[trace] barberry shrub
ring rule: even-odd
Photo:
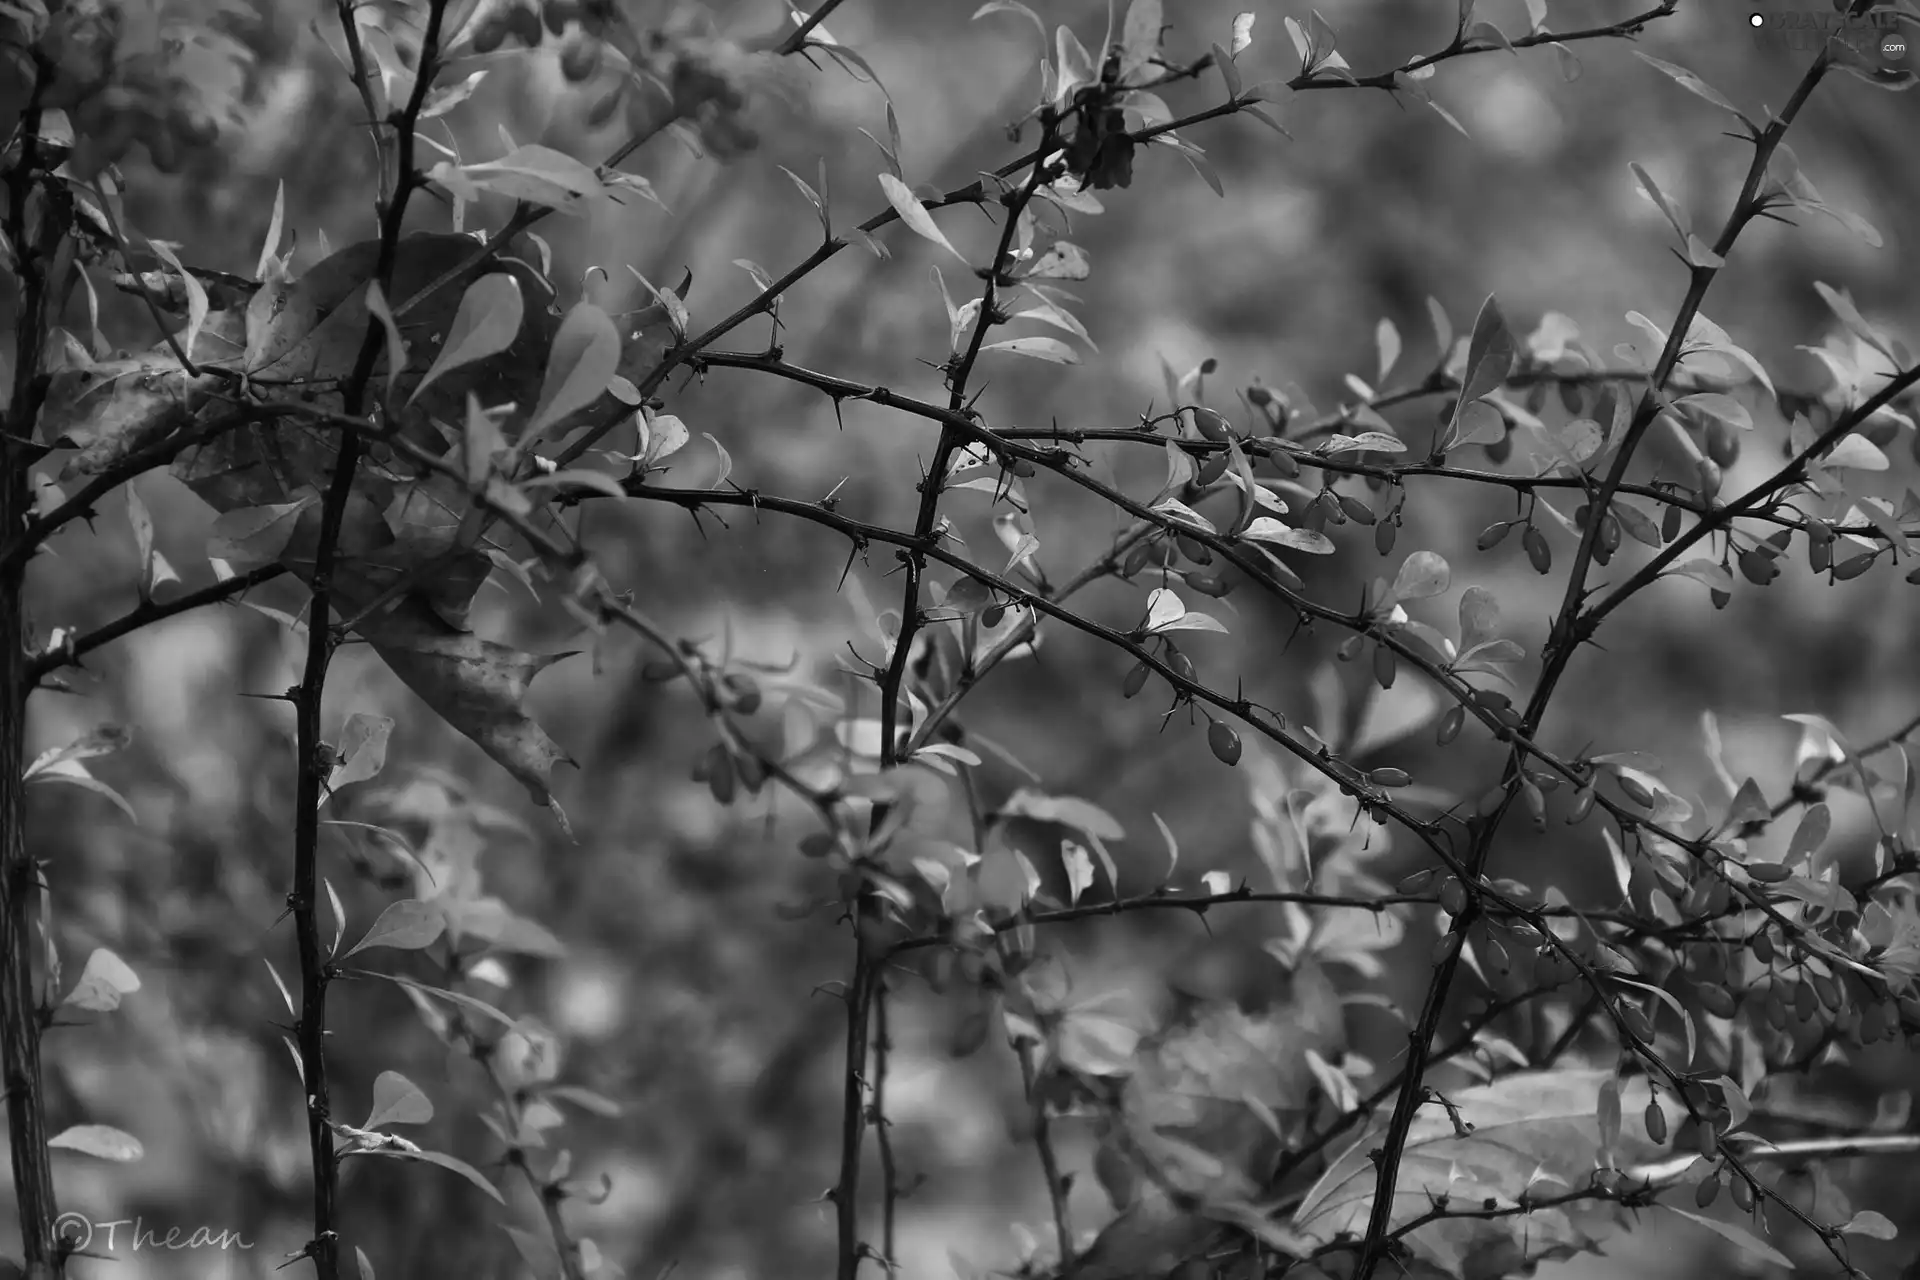
[[[584,1156],[596,1127],[634,1121],[514,980],[569,949],[509,898],[627,831],[568,818],[571,753],[527,707],[533,680],[565,656],[482,635],[502,619],[482,589],[509,587],[592,652],[592,696],[688,710],[664,748],[712,808],[766,821],[812,899],[786,927],[834,942],[842,971],[821,1002],[795,966],[779,999],[842,1048],[830,1186],[808,1226],[840,1280],[915,1268],[901,1217],[930,1180],[896,1138],[902,1026],[944,1025],[943,1057],[997,1047],[1043,1193],[1011,1223],[954,1251],[961,1276],[1495,1278],[1624,1247],[1649,1219],[1719,1247],[1714,1269],[1899,1267],[1895,1204],[1873,1174],[1920,1151],[1897,1079],[1920,1035],[1912,714],[1857,729],[1832,708],[1791,711],[1792,761],[1755,764],[1694,704],[1705,771],[1654,756],[1624,719],[1555,717],[1572,688],[1643,683],[1659,658],[1606,644],[1648,602],[1704,615],[1722,661],[1760,644],[1771,598],[1829,588],[1850,620],[1884,607],[1867,582],[1918,581],[1914,352],[1840,286],[1821,283],[1820,388],[1794,392],[1705,309],[1754,223],[1827,217],[1906,270],[1866,219],[1823,198],[1785,139],[1817,101],[1912,86],[1893,45],[1920,17],[1907,1],[1837,3],[1777,110],[1750,111],[1682,65],[1624,46],[1677,20],[1678,0],[1576,26],[1541,0],[1498,19],[1450,6],[1428,51],[1379,68],[1353,65],[1322,14],[1194,13],[1153,0],[1062,22],[1010,0],[971,15],[1041,49],[999,166],[940,188],[903,140],[915,100],[824,20],[861,21],[839,0],[748,37],[700,10],[597,0],[345,0],[306,30],[226,1],[12,0],[0,5],[0,253],[11,295],[1,526],[0,873],[0,1025],[22,1271],[40,1280],[112,1251],[59,1194],[69,1160],[139,1161],[146,1135],[53,1086],[61,1059],[139,1008],[138,943],[168,930],[181,884],[98,911],[114,887],[63,870],[27,795],[42,787],[149,822],[165,796],[114,784],[141,731],[87,666],[153,625],[236,601],[276,632],[275,733],[195,704],[196,736],[235,732],[273,802],[229,893],[247,1034],[285,1047],[287,1124],[302,1136],[302,1233],[280,1260],[330,1279],[426,1269],[380,1256],[366,1166],[398,1162],[397,1201],[454,1216],[482,1202],[504,1230],[444,1247],[432,1267],[579,1279],[636,1266],[579,1226],[618,1182]],[[1417,336],[1370,316],[1371,348],[1323,409],[1300,386],[1211,358],[1174,364],[1124,416],[1035,422],[1021,392],[1034,372],[1079,395],[1110,317],[1073,292],[1108,269],[1087,224],[1152,183],[1227,188],[1201,137],[1282,135],[1296,95],[1339,88],[1392,97],[1469,163],[1475,144],[1439,92],[1442,64],[1547,59],[1571,84],[1586,60],[1625,57],[1677,131],[1724,132],[1745,176],[1691,200],[1633,164],[1682,300],[1627,313],[1635,339],[1602,349],[1559,310],[1518,326],[1496,295],[1427,306]],[[289,45],[347,89],[319,130],[370,141],[371,234],[335,249],[280,185],[248,272],[198,264],[194,226],[151,225],[140,183],[240,145]],[[652,507],[691,516],[709,536],[690,564],[765,525],[837,540],[861,630],[843,650],[777,661],[743,621],[679,629],[631,517]],[[615,214],[674,228],[641,148],[671,134],[702,168],[779,163],[786,216],[819,226],[810,252],[721,282],[629,263]],[[918,352],[917,388],[817,367],[810,283],[857,255],[932,264],[910,306],[937,309],[945,345]],[[782,483],[767,416],[706,432],[695,410],[749,375],[885,421],[912,449],[842,445],[855,484],[820,495]],[[1048,768],[1053,745],[1149,714],[1174,748],[1128,795],[1087,799]],[[880,159],[853,188],[768,143],[828,87],[860,94]],[[44,620],[75,600],[57,565],[131,530],[133,606],[86,627]],[[1143,998],[1112,979],[1126,951],[1085,939],[1173,917],[1207,924]],[[1183,797],[1230,769],[1253,807],[1248,856],[1236,855]],[[489,78],[542,94],[559,119],[533,144],[481,113]],[[484,752],[484,782],[431,767],[436,722]],[[355,1034],[386,992],[416,1013],[415,1043]],[[1455,549],[1450,530],[1484,491],[1506,512]],[[1001,686],[1055,721],[1005,734]],[[531,827],[489,780],[516,779],[540,819]],[[1063,681],[1088,671],[1106,686],[1097,714]],[[420,700],[368,704],[381,669]],[[28,760],[29,735],[50,722],[73,731]],[[193,517],[192,566],[165,519]],[[639,824],[665,788],[612,810]],[[554,248],[555,213],[591,230]],[[353,662],[353,706],[327,683]],[[430,1125],[451,1103],[482,1122]]]

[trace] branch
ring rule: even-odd
[[[345,510],[354,485],[362,445],[359,434],[342,433],[323,505],[313,573],[307,651],[300,683],[288,694],[296,710],[297,739],[294,856],[288,911],[293,916],[301,977],[301,1006],[296,1030],[308,1121],[310,1156],[314,1174],[313,1237],[305,1248],[319,1280],[337,1280],[340,1245],[336,1203],[339,1164],[332,1129],[326,1058],[326,998],[335,970],[321,940],[318,919],[319,806],[333,758],[322,739],[321,710],[329,663],[339,638],[329,620],[333,574]],[[423,181],[414,164],[415,130],[427,94],[437,76],[441,29],[449,0],[431,0],[416,75],[408,101],[396,120],[392,189],[380,200],[381,232],[376,276],[383,293],[389,293],[409,196]],[[369,317],[360,352],[343,392],[345,416],[358,417],[384,336],[378,317]],[[353,0],[336,0],[338,14],[363,92],[372,73],[359,40]]]
[[[33,970],[35,956],[34,905],[43,885],[24,830],[23,742],[25,727],[23,561],[0,564],[0,719],[0,1087],[4,1088],[13,1185],[21,1233],[24,1273],[37,1279],[57,1280],[65,1274],[65,1248],[56,1235],[59,1213],[47,1142],[49,1138]],[[5,237],[13,256],[18,289],[13,324],[13,386],[0,440],[0,528],[19,529],[32,507],[25,480],[40,405],[38,393],[51,289],[46,270],[66,229],[44,204],[35,227],[29,208],[45,176],[39,142],[43,117],[40,98],[53,70],[36,50],[32,57],[34,79],[18,124],[20,155],[6,175]]]
[[[1590,637],[1604,618],[1654,580],[1683,553],[1718,530],[1729,527],[1736,517],[1756,515],[1755,508],[1778,490],[1803,478],[1805,465],[1865,422],[1871,415],[1920,382],[1920,364],[1895,376],[1880,391],[1841,417],[1771,476],[1728,504],[1711,506],[1694,526],[1677,537],[1628,580],[1578,617],[1574,634],[1580,639]],[[1849,529],[1834,532],[1879,532]],[[1802,522],[1781,521],[1802,528]]]
[[[1399,1166],[1422,1094],[1425,1060],[1457,969],[1466,931],[1478,916],[1472,895],[1467,908],[1451,922],[1454,945],[1446,947],[1428,987],[1419,1019],[1409,1038],[1407,1070],[1380,1153],[1372,1209],[1354,1280],[1370,1280],[1387,1253]],[[1685,340],[1718,268],[1689,265],[1689,285],[1670,335],[1609,473],[1589,506],[1597,512],[1606,510],[1661,402],[1659,394],[1678,362]],[[1577,644],[1574,625],[1585,591],[1585,582],[1603,521],[1593,518],[1583,533],[1562,604],[1556,616],[1539,681],[1522,720],[1522,737],[1533,738]],[[1756,195],[1770,159],[1792,121],[1824,75],[1830,58],[1824,50],[1809,68],[1781,114],[1755,140],[1755,154],[1743,187],[1712,250],[1722,262],[1743,228],[1759,210]],[[1519,791],[1521,754],[1517,749],[1509,753],[1502,803],[1479,827],[1464,883],[1477,896],[1496,832]]]
[[[46,652],[34,655],[27,666],[26,677],[29,687],[37,686],[47,674],[67,666],[81,667],[81,658],[91,651],[160,620],[227,599],[288,572],[284,566],[272,563],[162,603],[149,600],[115,620]]]

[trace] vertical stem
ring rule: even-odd
[[[889,1014],[889,990],[884,977],[875,972],[873,1005],[874,1045],[871,1123],[874,1127],[882,1180],[882,1260],[890,1273],[896,1269],[896,1222],[899,1193],[898,1171],[886,1109],[886,1089],[892,1047]]]
[[[858,1200],[865,1126],[866,1065],[868,1061],[873,962],[863,929],[856,923],[854,968],[846,996],[847,1012],[840,1177],[830,1195],[836,1207],[839,1249],[835,1280],[856,1280],[864,1253],[859,1231]]]
[[[30,678],[24,651],[24,557],[0,570],[0,1067],[5,1091],[10,1151],[26,1273],[37,1279],[64,1275],[64,1258],[54,1234],[58,1211],[51,1171],[40,1058],[40,1029],[33,980],[32,906],[40,882],[24,833],[24,715]],[[14,381],[0,445],[0,530],[17,534],[31,514],[26,461],[19,443],[33,439],[49,286],[45,268],[64,230],[43,203],[41,227],[30,226],[29,209],[39,178],[39,77],[20,123],[21,155],[7,178],[6,229],[21,290],[15,317]]]
[[[1378,1158],[1374,1199],[1353,1280],[1371,1280],[1389,1253],[1397,1178],[1413,1122],[1424,1097],[1423,1077],[1468,929],[1482,913],[1477,893],[1463,912],[1455,916],[1448,934],[1453,940],[1430,981],[1418,1022],[1410,1033],[1405,1074]],[[1591,627],[1581,628],[1587,578],[1602,521],[1590,520],[1579,541],[1562,604],[1556,612],[1543,655],[1543,669],[1523,715],[1519,736],[1524,742],[1534,740],[1562,676],[1582,640],[1591,637]],[[1719,267],[1690,266],[1688,286],[1667,340],[1610,469],[1593,496],[1592,509],[1603,512],[1619,488],[1645,434],[1657,416],[1663,390],[1678,365],[1687,336]],[[1748,222],[1763,209],[1758,197],[1770,161],[1790,125],[1828,69],[1830,54],[1824,50],[1808,68],[1783,110],[1754,140],[1755,150],[1749,172],[1712,251],[1723,260]],[[1522,754],[1510,751],[1503,778],[1505,799],[1479,826],[1466,868],[1474,884],[1484,875],[1497,833],[1518,792]]]
[[[294,921],[301,976],[301,1007],[297,1030],[306,1096],[311,1162],[314,1174],[313,1236],[307,1248],[319,1280],[336,1280],[339,1274],[340,1239],[337,1224],[338,1159],[335,1152],[325,1054],[326,996],[335,968],[321,941],[317,907],[318,887],[319,806],[331,761],[323,753],[321,715],[325,683],[332,654],[341,638],[331,618],[331,591],[341,529],[363,447],[358,433],[343,433],[322,508],[308,621],[309,641],[301,682],[289,695],[296,708],[297,765],[294,864],[288,907]],[[376,277],[384,293],[390,293],[409,198],[422,181],[415,168],[415,130],[425,98],[437,74],[442,23],[449,0],[431,0],[416,76],[408,102],[389,121],[394,130],[391,184],[382,165],[381,238]],[[370,318],[357,359],[342,392],[344,414],[360,416],[383,339],[380,323]],[[339,14],[358,87],[370,97],[367,69],[350,0],[339,0]]]
[[[38,872],[26,844],[23,822],[23,732],[27,678],[23,652],[22,565],[0,570],[0,971],[0,1056],[3,1060],[10,1153],[28,1275],[62,1274],[52,1227],[58,1215],[46,1142],[48,1137],[40,1070],[40,1031],[34,993],[32,907],[38,888]],[[22,465],[10,441],[2,443],[4,476],[0,476],[0,526],[17,529],[29,507]]]

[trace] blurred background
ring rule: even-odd
[[[1696,72],[1753,117],[1783,105],[1811,54],[1756,42],[1743,6],[1689,2],[1639,39],[1455,59],[1425,84],[1468,136],[1419,103],[1361,91],[1300,93],[1275,108],[1293,140],[1241,119],[1190,130],[1226,186],[1220,198],[1172,151],[1152,148],[1071,232],[1094,263],[1076,309],[1097,346],[1076,369],[989,356],[979,406],[995,426],[1125,427],[1165,394],[1162,369],[1218,359],[1213,403],[1246,421],[1233,390],[1258,380],[1329,410],[1376,377],[1375,326],[1392,320],[1407,349],[1388,387],[1414,381],[1438,359],[1426,298],[1463,334],[1490,292],[1522,336],[1559,311],[1603,358],[1641,337],[1627,311],[1666,323],[1685,291],[1669,228],[1627,169],[1637,161],[1709,232],[1717,231],[1751,158],[1724,116],[1631,54],[1635,47]],[[636,644],[582,636],[566,611],[501,578],[481,593],[480,631],[537,650],[590,649],[541,675],[530,705],[581,766],[558,783],[580,843],[569,846],[498,767],[431,717],[364,649],[344,651],[328,689],[329,726],[355,710],[397,717],[385,774],[330,815],[395,825],[457,864],[478,860],[488,891],[565,943],[508,958],[491,999],[552,1026],[562,1077],[620,1103],[618,1119],[568,1115],[576,1176],[609,1179],[603,1202],[569,1204],[570,1222],[633,1277],[811,1276],[831,1268],[841,1082],[847,934],[829,911],[794,910],[833,892],[829,872],[795,852],[807,815],[767,796],[722,809],[690,774],[711,737],[681,688],[643,682]],[[147,1146],[141,1163],[58,1160],[62,1205],[94,1217],[239,1230],[252,1249],[122,1252],[79,1275],[264,1277],[307,1237],[306,1135],[267,959],[287,975],[291,714],[254,698],[292,684],[302,648],[258,610],[222,608],[182,618],[101,651],[68,693],[34,695],[30,752],[110,721],[133,726],[134,747],[95,764],[141,820],[76,789],[35,789],[28,831],[48,874],[67,964],[109,946],[144,980],[118,1013],[48,1040],[54,1124],[118,1124]],[[1920,594],[1883,569],[1837,588],[1812,577],[1796,550],[1782,579],[1715,612],[1698,583],[1669,578],[1620,611],[1572,668],[1544,731],[1554,750],[1647,750],[1677,788],[1723,805],[1702,741],[1701,713],[1717,716],[1731,770],[1783,795],[1798,733],[1781,715],[1815,711],[1866,743],[1920,710]],[[778,275],[815,247],[819,224],[779,166],[812,180],[824,158],[836,228],[878,213],[887,97],[828,60],[761,67],[725,156],[662,135],[629,160],[662,200],[542,224],[565,304],[582,281],[609,310],[642,305],[625,263],[660,283],[691,269],[696,329],[754,295],[742,258]],[[1212,867],[1264,883],[1250,827],[1278,767],[1225,769],[1161,698],[1118,695],[1130,659],[1052,627],[1035,657],[1008,664],[966,703],[961,723],[1118,819],[1122,887],[1146,889],[1165,867],[1154,814],[1179,835],[1185,884]],[[1789,141],[1823,197],[1877,227],[1878,249],[1831,218],[1753,224],[1703,308],[1788,388],[1820,394],[1829,377],[1809,353],[1837,329],[1812,283],[1848,289],[1865,315],[1915,346],[1919,99],[1835,76],[1819,87]],[[338,43],[330,10],[274,0],[235,29],[255,54],[242,125],[168,175],[127,157],[128,217],[191,263],[250,275],[282,180],[291,234],[340,246],[372,236],[371,154],[351,85],[308,23]],[[847,563],[846,543],[812,526],[631,504],[593,511],[589,539],[608,576],[669,630],[828,678],[851,644],[874,656],[867,610],[899,607],[888,555]],[[899,981],[888,1106],[903,1177],[899,1262],[908,1280],[1018,1261],[1021,1232],[1050,1236],[1016,1065],[999,1036],[970,1057],[952,1052],[970,1004]],[[827,26],[868,60],[895,105],[906,181],[951,189],[1019,154],[1007,132],[1036,98],[1036,30],[1016,15],[924,0],[850,0]],[[810,500],[830,492],[858,519],[909,522],[935,435],[927,424],[725,368],[662,393],[695,434],[667,483],[710,483],[723,444],[739,484]],[[896,225],[880,233],[888,258],[850,247],[787,296],[782,342],[794,363],[938,400],[947,321],[929,266],[968,286],[957,263]],[[1292,559],[1313,594],[1342,609],[1416,547],[1450,560],[1454,587],[1414,613],[1447,631],[1466,585],[1493,589],[1529,680],[1573,542],[1552,528],[1557,572],[1536,576],[1514,538],[1478,554],[1477,531],[1517,512],[1501,493],[1436,481],[1413,487],[1396,554],[1382,559],[1364,528],[1335,529],[1336,556]],[[345,1167],[344,1221],[382,1276],[521,1275],[497,1210],[459,1178],[428,1167],[367,1159]],[[498,1147],[472,1116],[486,1081],[433,1038],[397,987],[356,981],[334,989],[332,1023],[337,1109],[357,1121],[382,1070],[401,1071],[433,1097],[440,1114],[414,1137],[486,1168]],[[1368,706],[1368,672],[1331,661],[1335,644],[1243,591],[1214,610],[1233,632],[1185,644],[1202,674],[1335,737]],[[500,131],[596,159],[622,142],[621,120],[594,128],[551,49],[500,56],[471,100],[444,119],[472,160],[495,154]],[[135,603],[135,542],[117,503],[60,537],[30,571],[36,625],[87,629]],[[1161,913],[1067,926],[1051,938],[1090,987],[1143,984],[1213,928],[1257,941],[1279,921],[1250,906],[1230,918]],[[1455,6],[1402,0],[1322,0],[1348,64],[1365,75],[1448,43]],[[1616,896],[1596,823],[1534,837],[1512,822],[1494,868],[1583,901]],[[1613,1255],[1546,1269],[1557,1277],[1764,1273],[1715,1236],[1667,1228],[1617,1237]],[[1102,552],[1120,524],[1079,489],[1032,480],[1041,563],[1062,579]],[[1467,798],[1496,782],[1501,757],[1482,734],[1441,753],[1422,730],[1365,758]],[[1814,1072],[1797,1090],[1846,1125],[1912,1081],[1912,1058],[1891,1049]],[[139,481],[163,553],[191,587],[205,582],[209,510],[168,475]],[[1920,1224],[1920,1184],[1882,1165],[1839,1161],[1807,1193]],[[739,38],[782,29],[780,5],[631,6],[640,25],[691,22]],[[1431,934],[1419,926],[1374,983],[1339,969],[1335,980],[1408,1007],[1425,987]],[[1187,59],[1228,38],[1234,4],[1169,4],[1168,55]],[[1296,73],[1282,9],[1261,9],[1241,71],[1248,84]],[[357,933],[401,890],[356,874],[339,832],[329,873]],[[1784,430],[1773,406],[1744,392],[1758,423],[1727,485],[1742,491],[1776,466]],[[1870,874],[1871,830],[1857,796],[1832,799],[1846,876]],[[1157,451],[1109,449],[1099,472],[1141,497],[1159,486]],[[1109,18],[1099,2],[1033,0],[1096,50]],[[1108,582],[1077,601],[1102,622],[1136,622],[1140,590]],[[982,501],[964,493],[947,501],[976,555],[1000,567]],[[939,215],[955,245],[978,261],[996,232],[977,210]],[[149,324],[126,297],[102,296],[113,342],[148,346]],[[1628,4],[1552,0],[1555,30],[1619,20]],[[1377,717],[1417,726],[1428,710],[1405,674]],[[1028,780],[992,755],[978,777],[989,806]],[[1916,470],[1904,430],[1879,491],[1898,499]],[[1913,1246],[1860,1240],[1856,1259],[1893,1274]],[[1165,93],[1176,114],[1218,100],[1211,74]],[[1384,1063],[1393,1024],[1356,1014],[1356,1040]],[[1374,856],[1389,883],[1422,865],[1405,841]],[[1387,416],[1420,441],[1440,405],[1428,399]],[[1477,16],[1523,31],[1522,0],[1483,0]],[[1105,1208],[1085,1176],[1072,1202],[1084,1228]],[[1062,1126],[1066,1164],[1085,1169],[1090,1135]],[[515,1186],[511,1217],[537,1234],[540,1208]],[[277,583],[252,599],[295,611],[302,593]],[[757,320],[722,346],[753,350],[769,336]],[[1811,1264],[1825,1254],[1784,1230],[1779,1245]],[[469,218],[496,226],[507,207],[482,203]]]

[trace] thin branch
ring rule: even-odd
[[[883,971],[876,965],[873,1006],[874,1016],[873,1073],[871,1123],[874,1130],[882,1183],[882,1261],[890,1273],[897,1268],[896,1217],[901,1188],[890,1123],[887,1114],[887,1087],[893,1047],[890,1024],[890,990]]]
[[[1416,1024],[1409,1037],[1408,1066],[1379,1156],[1372,1209],[1353,1280],[1371,1280],[1387,1253],[1400,1164],[1421,1098],[1426,1057],[1459,965],[1465,931],[1478,916],[1471,896],[1466,910],[1453,919],[1454,941],[1436,965]],[[1690,265],[1688,289],[1667,342],[1610,471],[1590,504],[1592,510],[1605,511],[1657,412],[1662,388],[1677,364],[1688,332],[1718,268]],[[1522,720],[1521,735],[1534,738],[1559,680],[1578,645],[1573,626],[1584,597],[1586,578],[1603,521],[1591,520],[1582,535],[1563,601],[1554,621],[1541,676]],[[1828,68],[1829,54],[1823,51],[1802,79],[1782,112],[1755,140],[1755,154],[1743,187],[1713,248],[1716,261],[1724,260],[1738,235],[1759,208],[1755,198],[1770,159],[1792,121]],[[1504,801],[1478,827],[1465,884],[1477,895],[1496,831],[1519,791],[1521,753],[1516,749],[1509,754]]]
[[[34,906],[42,884],[24,829],[25,634],[22,559],[0,565],[0,1087],[4,1088],[13,1185],[21,1233],[24,1273],[56,1280],[65,1274],[66,1251],[56,1234],[59,1210],[50,1161],[40,1034],[33,975],[35,957]],[[13,384],[0,445],[0,528],[19,529],[32,506],[25,482],[39,406],[37,389],[48,333],[50,298],[58,283],[46,277],[64,227],[59,218],[43,213],[35,230],[28,211],[35,192],[46,178],[39,142],[43,118],[41,96],[54,70],[37,50],[31,55],[34,74],[18,124],[20,155],[6,175],[5,231],[19,288],[13,320]]]
[[[148,600],[111,622],[70,640],[58,648],[33,656],[27,667],[26,676],[30,687],[38,685],[47,674],[67,666],[80,666],[82,658],[92,651],[158,621],[228,599],[288,572],[283,565],[269,564],[164,602]]]
[[[341,433],[333,473],[324,496],[312,578],[308,644],[301,680],[293,692],[297,733],[294,857],[287,911],[293,917],[301,978],[301,1005],[296,1031],[302,1070],[314,1180],[313,1235],[306,1248],[319,1280],[335,1280],[339,1274],[340,1243],[336,1202],[339,1165],[332,1126],[326,1059],[326,998],[335,969],[321,941],[318,918],[319,807],[332,760],[322,741],[321,711],[328,668],[339,637],[329,622],[333,575],[346,508],[352,492],[362,448],[359,434]],[[381,224],[376,279],[384,292],[390,291],[408,201],[423,180],[415,168],[415,131],[425,99],[437,75],[442,24],[449,0],[430,0],[417,73],[407,103],[395,121],[392,189],[380,203]],[[384,335],[378,319],[370,316],[356,363],[343,389],[344,415],[359,416]],[[372,73],[360,44],[352,0],[337,0],[337,11],[353,60],[353,75],[365,85]]]

